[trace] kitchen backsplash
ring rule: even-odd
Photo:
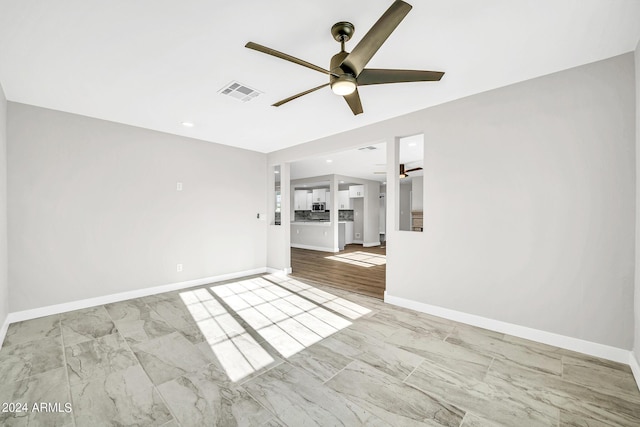
[[[330,221],[330,211],[321,212],[317,212],[306,210],[296,210],[295,215],[294,222],[317,221]],[[339,214],[338,221],[354,221],[354,210],[339,210]]]
[[[330,211],[320,212],[315,212],[306,210],[304,211],[295,211],[295,222],[308,221],[330,221]]]
[[[353,221],[354,219],[354,211],[352,210],[339,210],[339,221]]]

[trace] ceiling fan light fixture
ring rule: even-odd
[[[347,74],[343,74],[338,78],[331,83],[331,89],[336,95],[343,96],[349,95],[355,91],[357,86],[356,79],[352,76]]]

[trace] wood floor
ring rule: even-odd
[[[385,287],[386,261],[386,247],[369,247],[365,248],[361,245],[346,245],[344,252],[333,253],[295,248],[291,248],[292,276],[299,278],[313,281],[373,297],[383,299]],[[372,254],[373,258],[367,259],[365,254],[360,253]]]

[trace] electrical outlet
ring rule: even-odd
[[[183,269],[183,264],[177,264],[177,272],[181,272]]]
[[[360,238],[360,233],[355,233],[355,237],[358,238]]]
[[[181,182],[177,182],[176,186],[176,190],[178,191],[182,191],[183,189],[183,183]]]

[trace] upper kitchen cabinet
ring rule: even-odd
[[[313,202],[316,203],[320,202],[325,204],[326,200],[326,192],[327,190],[323,188],[319,189],[313,189],[312,194]]]
[[[352,185],[350,186],[349,187],[349,197],[352,198],[360,198],[364,197],[364,185]]]
[[[294,190],[294,210],[310,210],[310,207],[308,203],[308,196],[312,195],[306,190]]]
[[[338,198],[338,208],[341,209],[345,210],[349,210],[353,209],[353,205],[350,197],[350,193],[349,190],[341,190],[343,191],[339,191]]]

